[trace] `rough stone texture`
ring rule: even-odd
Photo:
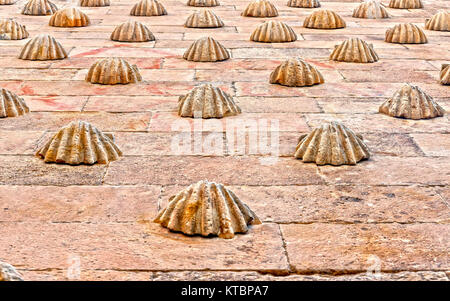
[[[135,16],[156,16],[167,15],[167,12],[165,8],[159,1],[155,0],[142,0],[140,1],[134,5],[130,12],[130,15]]]
[[[22,276],[18,273],[14,267],[9,264],[2,262],[0,262],[0,281],[23,281]]]
[[[362,2],[358,7],[354,9],[352,17],[357,18],[378,19],[388,18],[390,17],[384,5],[377,0],[367,0],[363,2]]]
[[[230,58],[230,55],[227,49],[214,39],[210,37],[206,37],[198,40],[193,43],[186,51],[183,56],[183,58],[189,61],[202,62],[213,62],[226,60]]]
[[[48,0],[29,0],[25,5],[22,10],[22,14],[27,15],[41,16],[42,15],[50,15],[54,13],[58,10],[57,6],[50,1]]]
[[[450,85],[450,64],[442,64],[440,74],[440,83],[443,85]]]
[[[377,62],[379,58],[374,49],[372,44],[368,44],[368,43],[358,38],[352,38],[345,41],[340,45],[336,45],[333,51],[330,56],[330,60],[339,61],[359,63],[372,63]]]
[[[8,19],[4,20],[0,20],[0,40],[19,40],[27,38],[29,35],[28,30],[27,32],[26,27],[20,24],[14,20]]]
[[[147,26],[140,22],[130,20],[117,26],[112,33],[110,38],[114,41],[127,42],[141,42],[154,41],[155,37],[151,31],[149,30]]]
[[[270,1],[266,0],[255,0],[251,2],[250,2],[241,15],[247,17],[276,17],[278,16],[278,12],[275,6]]]
[[[394,26],[394,27],[387,30],[385,36],[385,41],[389,43],[412,44],[421,44],[428,43],[428,40],[424,32],[419,27],[414,24],[410,23],[403,24],[399,24]]]
[[[222,27],[225,25],[224,24],[220,18],[211,10],[207,9],[202,9],[191,14],[187,19],[185,23],[185,27],[194,28],[217,28]]]
[[[423,5],[421,0],[390,0],[389,6],[390,8],[405,9],[416,9],[423,8]]]
[[[287,4],[290,7],[309,8],[316,8],[321,6],[319,0],[289,0]]]
[[[99,7],[110,6],[110,0],[79,0],[79,6],[86,7]]]
[[[0,90],[0,118],[11,117],[15,117],[26,114],[30,111],[29,108],[23,99],[10,91],[2,88]]]
[[[425,24],[425,29],[429,30],[442,31],[450,31],[450,13],[444,10],[441,10],[434,15],[430,18],[426,19]]]
[[[19,58],[25,60],[57,60],[67,58],[67,52],[63,47],[54,37],[47,34],[40,34],[31,40],[27,42],[20,53]]]
[[[303,27],[309,28],[320,29],[330,29],[345,28],[346,24],[344,20],[340,15],[333,11],[324,9],[320,9],[315,11],[310,15],[305,18],[303,25]]]
[[[301,59],[292,58],[284,62],[280,65],[271,73],[270,78],[270,83],[274,84],[278,84],[291,87],[297,87],[310,86],[324,83],[324,79],[321,73],[313,66]]]
[[[88,16],[77,8],[72,7],[56,11],[50,19],[49,24],[50,26],[61,27],[84,27],[90,25],[90,20]]]
[[[89,71],[85,79],[88,82],[108,85],[123,84],[136,83],[142,80],[138,67],[135,65],[131,65],[126,61],[120,58],[106,58],[98,61],[90,67]]]
[[[258,26],[253,32],[250,38],[251,41],[270,43],[292,42],[297,40],[297,36],[293,29],[288,25],[280,21],[274,21],[270,20],[263,23]]]

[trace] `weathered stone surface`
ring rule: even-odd
[[[206,37],[198,40],[193,43],[186,51],[183,56],[183,58],[189,61],[202,62],[213,62],[226,60],[230,58],[230,55],[227,49],[214,39],[210,37]]]
[[[440,73],[440,83],[443,85],[450,85],[450,64],[442,64],[442,65]]]
[[[61,27],[84,27],[90,25],[90,20],[88,16],[84,13],[78,9],[73,7],[70,7],[65,9],[56,11],[50,19],[49,24],[50,26]]]
[[[421,44],[428,43],[427,37],[423,31],[419,27],[414,24],[410,23],[406,23],[400,24],[394,26],[394,27],[387,30],[385,36],[385,41],[389,43],[412,44]]]
[[[16,270],[13,266],[9,264],[4,262],[0,262],[0,281],[23,281],[23,279],[22,277]]]
[[[151,31],[149,30],[147,26],[140,22],[136,21],[129,20],[129,21],[119,24],[114,30],[111,35],[110,39],[114,41],[127,42],[141,42],[154,41],[155,37]]]
[[[297,40],[297,36],[293,29],[288,25],[283,22],[279,21],[274,21],[270,20],[263,23],[258,26],[253,32],[250,38],[251,41],[270,43],[292,42]]]
[[[278,84],[291,87],[297,87],[310,86],[324,83],[324,79],[321,73],[313,66],[303,60],[299,58],[291,58],[284,62],[280,65],[271,73],[270,78],[270,83],[274,84]]]
[[[444,10],[441,10],[431,17],[431,19],[426,19],[425,24],[425,29],[429,30],[440,31],[450,31],[450,13]]]
[[[421,0],[391,0],[389,4],[390,9],[391,8],[404,9],[416,9],[423,8],[423,5]]]
[[[133,6],[130,12],[130,15],[135,16],[156,16],[167,15],[167,12],[165,8],[159,1],[155,0],[141,0]]]
[[[142,81],[142,78],[139,71],[138,67],[135,65],[131,65],[126,61],[120,58],[105,58],[98,61],[90,67],[89,71],[85,79],[88,82],[101,84],[108,85],[123,84],[136,83]]]
[[[333,51],[330,56],[330,60],[339,61],[359,63],[373,63],[379,60],[378,56],[373,48],[373,45],[366,42],[358,38],[352,38],[345,41],[341,45],[336,45]]]
[[[67,58],[67,53],[63,47],[54,37],[47,34],[40,34],[31,40],[27,42],[20,53],[19,58],[25,60],[57,60]]]
[[[352,17],[356,18],[373,19],[379,19],[388,18],[390,17],[384,5],[377,0],[367,0],[363,2],[358,6],[358,7],[354,9]]]
[[[28,31],[27,31],[25,26],[20,24],[14,20],[10,19],[6,19],[4,20],[0,20],[0,40],[19,40],[27,38],[29,35]]]
[[[58,9],[55,4],[48,0],[29,0],[25,5],[22,11],[22,14],[27,15],[33,15],[37,16],[44,15],[50,15],[56,12]]]
[[[413,138],[416,142],[422,151],[428,156],[450,156],[450,134],[441,133],[434,133],[430,134],[426,133],[414,133],[416,134],[411,134]]]
[[[220,18],[212,11],[208,9],[202,9],[202,10],[192,13],[187,19],[184,25],[185,27],[192,28],[217,28],[222,27],[225,25],[224,24]]]
[[[278,16],[278,12],[276,8],[270,1],[266,0],[255,0],[251,2],[250,2],[241,15],[247,17],[274,17]]]
[[[79,6],[86,7],[99,7],[110,6],[110,0],[80,0],[79,2]]]
[[[219,6],[220,4],[218,0],[188,0],[187,3],[188,6],[203,7],[210,7]]]
[[[319,0],[289,0],[287,4],[290,7],[309,8],[316,8],[321,6]]]
[[[26,114],[30,111],[29,108],[23,99],[14,93],[6,89],[0,88],[0,118],[11,117],[15,117]]]
[[[310,15],[305,18],[303,25],[303,27],[309,28],[320,29],[330,29],[345,28],[346,24],[343,18],[335,12],[330,10],[321,9],[315,11]]]

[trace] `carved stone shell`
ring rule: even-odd
[[[337,61],[359,63],[373,63],[379,60],[378,56],[373,48],[373,44],[369,44],[362,40],[358,38],[351,38],[336,46],[330,56],[330,60]]]
[[[327,122],[316,128],[309,134],[301,136],[296,148],[295,157],[304,161],[302,162],[314,162],[318,165],[322,165],[329,164],[337,166],[342,165],[354,165],[361,160],[370,158],[369,150],[367,146],[363,141],[362,136],[355,133],[344,125],[338,122],[333,121]]]
[[[194,28],[217,28],[222,27],[225,25],[224,24],[218,16],[214,14],[214,12],[208,9],[202,9],[202,10],[195,12],[188,17],[185,23],[185,27]]]
[[[222,46],[219,42],[210,37],[206,37],[198,40],[193,43],[186,51],[183,56],[183,58],[189,61],[204,62],[210,62],[221,61],[229,59],[230,57],[229,53],[226,48]]]
[[[270,83],[274,84],[278,84],[291,87],[297,87],[310,86],[324,83],[324,79],[321,73],[313,66],[299,58],[292,58],[287,60],[280,65],[271,73],[270,78]]]
[[[26,114],[30,111],[24,100],[20,97],[14,93],[6,89],[0,88],[0,118],[11,117],[15,117]]]
[[[427,38],[424,32],[417,26],[411,23],[405,23],[403,24],[399,24],[394,26],[394,27],[387,30],[385,36],[385,41],[390,43],[413,44],[423,44],[428,42]]]
[[[4,262],[0,262],[0,281],[23,281],[23,279],[22,277],[13,266],[9,264]]]
[[[287,6],[291,7],[308,8],[316,8],[321,6],[319,0],[290,0],[287,2]]]
[[[16,3],[17,0],[0,0],[0,5],[11,5],[15,3]]]
[[[219,6],[220,4],[218,0],[188,0],[187,4],[188,6],[201,7],[210,7]]]
[[[442,65],[440,73],[440,83],[443,85],[450,85],[450,64],[442,64]]]
[[[84,121],[73,121],[60,129],[42,148],[37,151],[36,155],[46,162],[64,163],[72,165],[87,164],[91,165],[96,163],[103,164],[116,160],[123,154],[114,141],[114,137],[110,134],[105,134],[89,123]]]
[[[242,16],[251,17],[274,17],[278,16],[278,12],[276,8],[270,1],[266,0],[256,0],[250,3],[249,3],[245,10],[242,12]]]
[[[29,34],[26,29],[26,27],[20,24],[14,20],[8,19],[4,20],[0,20],[0,40],[19,40],[27,38]]]
[[[376,19],[389,18],[389,15],[384,5],[377,0],[366,0],[365,2],[361,3],[358,7],[354,9],[353,14],[352,16],[356,18]]]
[[[110,0],[80,0],[79,2],[79,6],[86,7],[99,7],[110,6]]]
[[[90,20],[88,16],[84,13],[78,9],[73,7],[70,7],[65,9],[57,11],[56,13],[52,15],[49,21],[49,26],[60,27],[84,27],[90,25]]]
[[[330,29],[345,28],[346,24],[343,18],[333,11],[329,10],[321,9],[315,11],[310,15],[305,18],[303,26],[307,28],[322,29]]]
[[[440,11],[434,15],[433,15],[431,19],[426,19],[425,25],[425,29],[429,30],[440,31],[450,31],[450,13],[446,11],[442,10]]]
[[[297,36],[293,29],[289,26],[283,22],[274,20],[270,20],[265,22],[261,24],[255,29],[250,38],[251,41],[260,42],[271,43],[288,42],[292,42],[297,40]]]
[[[136,83],[143,80],[136,65],[131,65],[126,61],[120,58],[105,58],[99,60],[92,65],[89,70],[85,80],[92,83],[104,84],[106,85],[123,84]]]
[[[228,116],[238,115],[241,111],[238,105],[234,102],[232,97],[220,89],[209,84],[204,84],[193,88],[188,94],[179,97],[178,106],[178,115],[182,117],[206,118],[222,118]]]
[[[416,9],[423,8],[423,4],[422,4],[421,0],[391,0],[389,4],[390,9],[391,8],[404,9]]]
[[[22,11],[22,14],[27,15],[51,15],[57,11],[57,6],[50,1],[48,0],[29,0],[25,5]]]
[[[162,4],[156,0],[141,0],[140,2],[136,3],[133,7],[130,12],[130,15],[137,16],[156,16],[167,15],[167,11],[166,10]]]
[[[27,42],[23,48],[19,56],[20,59],[29,60],[54,60],[63,59],[67,57],[67,53],[60,43],[55,40],[55,38],[47,34],[41,34]]]
[[[172,231],[181,232],[187,235],[216,236],[226,239],[230,239],[234,237],[236,233],[246,233],[249,229],[248,225],[254,225],[262,223],[252,210],[245,204],[230,190],[218,183],[210,182],[204,180],[191,185],[182,191],[170,198],[167,207],[160,211],[154,222],[158,223]]]
[[[443,116],[445,111],[441,106],[434,101],[432,97],[423,92],[419,87],[408,84],[405,84],[402,88],[395,92],[393,96],[385,101],[379,108],[379,112],[390,116],[409,119],[428,119]]]
[[[117,26],[112,33],[110,38],[115,41],[126,42],[141,42],[154,41],[155,37],[151,31],[149,30],[147,26],[137,21],[130,20]]]

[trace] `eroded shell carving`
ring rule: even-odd
[[[288,25],[280,21],[275,20],[271,20],[265,22],[261,24],[255,29],[250,38],[251,41],[260,42],[271,43],[288,42],[292,42],[297,40],[297,36],[293,29]]]
[[[431,19],[426,19],[425,25],[425,29],[429,30],[440,31],[450,31],[450,13],[446,11],[442,10],[440,11],[434,15],[433,15]]]
[[[23,279],[22,277],[13,266],[9,264],[4,262],[0,262],[0,281],[23,281]]]
[[[440,73],[440,83],[443,85],[450,85],[450,64],[442,64],[442,65]]]
[[[438,117],[443,115],[445,111],[441,106],[434,101],[432,97],[428,95],[418,87],[406,83],[402,88],[395,92],[393,96],[385,101],[379,108],[379,112],[390,116],[409,119],[426,119]]]
[[[390,43],[413,44],[422,44],[428,42],[427,38],[424,32],[417,26],[411,23],[405,23],[403,24],[399,24],[394,26],[394,27],[387,30],[385,36],[385,41]]]
[[[220,4],[218,0],[188,0],[187,4],[188,6],[201,7],[210,7],[219,6]]]
[[[230,57],[228,50],[217,41],[210,37],[206,37],[198,40],[193,43],[186,51],[183,56],[183,58],[189,61],[206,62],[210,62],[221,61],[229,59]]]
[[[292,58],[287,60],[278,66],[276,68],[270,75],[270,83],[274,84],[278,84],[291,87],[297,87],[310,86],[324,83],[324,79],[321,73],[313,66],[301,59],[297,58]]]
[[[57,10],[57,6],[50,1],[48,0],[29,0],[25,5],[22,11],[22,14],[27,15],[50,15],[56,12]]]
[[[336,166],[343,165],[354,165],[361,160],[370,158],[369,150],[367,146],[363,141],[362,136],[355,133],[344,125],[338,122],[332,121],[326,122],[316,128],[310,133],[301,136],[296,148],[295,157],[304,161],[302,162],[313,162],[319,165],[331,164]]]
[[[361,3],[358,7],[354,9],[352,17],[358,18],[375,19],[389,18],[389,15],[386,9],[383,4],[376,0],[366,0],[365,2]]]
[[[136,3],[133,7],[130,12],[130,15],[137,16],[156,16],[167,15],[167,12],[165,8],[161,3],[156,0],[141,0],[140,2]]]
[[[29,34],[26,29],[26,27],[20,24],[14,20],[8,19],[4,20],[0,20],[0,40],[19,40],[27,38]]]
[[[178,102],[178,115],[182,117],[206,118],[222,118],[228,116],[233,116],[241,113],[241,110],[230,95],[220,89],[209,84],[203,84],[192,89],[189,93],[184,96],[180,96]]]
[[[0,5],[11,5],[15,3],[16,3],[17,0],[0,0]]]
[[[219,17],[210,10],[208,9],[202,9],[202,10],[195,12],[188,17],[185,23],[185,27],[194,28],[217,28],[222,27],[225,25],[224,24]]]
[[[290,0],[287,2],[287,6],[291,7],[308,8],[316,8],[321,6],[319,0]]]
[[[362,40],[358,38],[351,38],[336,46],[330,56],[330,60],[337,61],[359,63],[372,63],[377,62],[379,58],[374,49],[372,44],[369,44]]]
[[[423,4],[422,4],[421,0],[391,0],[389,4],[390,9],[391,8],[404,9],[416,9],[423,8]]]
[[[274,17],[278,16],[278,12],[276,8],[270,1],[264,0],[256,0],[250,3],[249,3],[245,10],[242,12],[242,16],[251,17]]]
[[[86,76],[85,80],[92,83],[103,84],[107,85],[122,84],[136,83],[142,80],[138,67],[135,65],[131,65],[126,61],[120,58],[105,58],[99,60],[92,65],[89,70]]]
[[[230,190],[221,184],[204,180],[191,185],[174,196],[170,197],[169,202],[166,208],[160,211],[154,222],[158,223],[172,231],[181,232],[187,235],[216,236],[226,239],[230,239],[234,237],[236,233],[246,233],[249,229],[248,225],[254,225],[262,223],[252,210],[245,204]]]
[[[313,12],[313,13],[305,18],[303,26],[307,28],[322,29],[332,29],[345,28],[346,24],[343,18],[333,11],[321,9]]]
[[[20,59],[29,60],[57,60],[66,58],[67,54],[65,50],[60,43],[55,40],[55,38],[47,34],[41,34],[27,42],[23,48],[19,56]]]
[[[15,117],[26,114],[30,111],[24,100],[20,97],[14,93],[6,89],[0,88],[0,118]]]
[[[99,7],[110,6],[110,0],[80,0],[79,2],[79,6],[86,7]]]
[[[49,26],[60,27],[84,27],[90,25],[90,20],[88,16],[84,13],[78,9],[73,7],[70,7],[65,9],[57,11],[56,13],[52,15],[49,21]]]
[[[110,38],[115,41],[128,42],[141,42],[154,41],[155,37],[148,27],[140,22],[130,20],[117,26],[112,33]]]
[[[115,143],[114,138],[112,134],[105,134],[89,123],[84,121],[73,121],[62,128],[41,148],[36,152],[36,156],[40,157],[45,162],[63,163],[72,165],[87,164],[91,165],[97,163],[102,164],[106,164],[111,161],[115,161],[123,154]]]

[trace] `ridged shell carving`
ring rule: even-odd
[[[22,11],[22,14],[27,15],[51,15],[57,11],[57,6],[50,1],[48,0],[29,0],[25,5]]]
[[[400,24],[394,26],[394,27],[387,30],[385,36],[385,41],[390,43],[413,44],[423,44],[428,42],[427,38],[424,32],[419,27],[414,24],[410,23],[406,23]]]
[[[238,115],[242,111],[234,101],[232,97],[220,89],[209,84],[204,84],[193,88],[188,94],[179,97],[178,106],[178,115],[182,117],[206,118],[222,118],[228,116]]]
[[[291,7],[308,8],[316,8],[321,6],[319,0],[290,0],[287,2],[287,6]]]
[[[440,31],[450,31],[450,13],[446,11],[442,10],[440,11],[434,15],[433,15],[431,19],[426,19],[425,25],[425,29],[429,30]]]
[[[370,155],[368,147],[364,142],[361,135],[356,134],[344,125],[338,122],[332,121],[326,122],[316,128],[309,134],[301,136],[296,148],[295,157],[304,161],[302,162],[313,162],[319,165],[323,165],[328,164],[337,166],[342,165],[354,165],[358,162],[364,159],[368,159]]]
[[[65,9],[57,11],[56,13],[52,15],[49,21],[49,26],[60,27],[84,27],[90,25],[90,20],[88,16],[84,13],[78,9],[73,7],[70,7]]]
[[[270,75],[270,84],[278,84],[291,87],[297,87],[310,86],[324,83],[324,79],[321,73],[313,66],[301,59],[297,58],[290,58],[278,66],[276,68]]]
[[[450,64],[442,64],[442,65],[440,73],[440,83],[443,85],[450,85]]]
[[[187,235],[216,236],[226,239],[230,239],[234,237],[236,233],[246,233],[249,229],[248,225],[254,225],[262,223],[252,210],[245,204],[230,190],[221,184],[203,180],[191,185],[174,196],[170,197],[169,202],[166,208],[160,211],[154,222],[158,223],[172,231],[181,232]]]
[[[133,7],[130,12],[130,15],[137,16],[156,16],[167,15],[167,12],[165,8],[161,3],[156,0],[141,0],[140,2],[136,3]]]
[[[14,93],[6,89],[0,88],[0,118],[11,117],[15,117],[23,115],[30,111],[24,100],[20,97]]]
[[[386,9],[383,4],[376,0],[366,0],[365,2],[361,3],[358,7],[354,9],[353,14],[352,16],[356,18],[375,19],[389,18],[389,15]]]
[[[369,44],[362,40],[358,38],[351,38],[336,46],[330,56],[330,60],[337,61],[359,63],[372,63],[377,62],[379,58],[374,49],[372,44]]]
[[[0,281],[23,281],[23,279],[22,277],[13,266],[9,264],[4,262],[0,262]]]
[[[7,19],[5,20],[0,20],[0,40],[19,40],[27,38],[29,34],[26,29],[26,27],[20,24],[14,20]]]
[[[183,56],[183,58],[189,61],[206,62],[210,62],[221,61],[229,59],[230,57],[228,50],[224,47],[217,41],[210,37],[206,37],[198,40],[193,43],[186,51]]]
[[[29,60],[57,60],[66,58],[67,54],[65,50],[60,43],[55,40],[55,38],[47,34],[41,34],[27,42],[23,48],[19,56],[20,59]]]
[[[52,138],[48,140],[46,144],[36,152],[36,156],[40,157],[45,162],[63,163],[72,165],[87,164],[91,165],[97,163],[102,164],[106,164],[111,161],[115,161],[123,154],[115,143],[114,138],[111,134],[105,134],[89,123],[84,121],[73,121],[61,128]]]
[[[307,28],[322,29],[332,29],[345,28],[346,24],[343,18],[333,11],[321,9],[313,12],[313,13],[305,18],[303,26]]]
[[[222,27],[225,25],[224,24],[218,16],[214,14],[214,12],[208,9],[202,9],[202,10],[195,12],[188,17],[185,23],[185,27],[194,28],[217,28]]]
[[[432,97],[428,95],[418,87],[406,83],[402,88],[395,92],[393,96],[385,101],[379,108],[379,112],[390,116],[409,119],[426,119],[438,117],[444,115],[445,111],[441,106],[434,101]]]
[[[86,7],[99,7],[110,6],[110,0],[80,0],[79,2],[79,6]]]
[[[142,80],[138,67],[135,65],[131,65],[126,61],[120,58],[105,58],[99,60],[92,65],[89,70],[86,76],[85,80],[92,83],[103,84],[107,85],[122,84],[136,83]]]
[[[242,16],[251,17],[274,17],[278,16],[278,12],[276,8],[270,1],[264,0],[256,0],[252,2],[248,4],[248,5],[242,13]]]
[[[155,37],[152,33],[147,26],[137,21],[130,20],[117,26],[112,33],[110,38],[115,41],[128,42],[141,42],[154,41]]]
[[[404,9],[416,9],[423,8],[423,4],[422,4],[421,0],[391,0],[389,4],[390,9],[391,8]]]
[[[11,5],[15,3],[16,3],[17,0],[0,0],[0,5]]]
[[[250,38],[251,41],[270,43],[281,42],[292,42],[297,40],[297,36],[293,29],[288,25],[280,21],[275,20],[271,20],[265,22],[261,24],[255,29]]]
[[[220,4],[218,0],[188,0],[187,3],[188,6],[201,7],[210,7],[219,6]]]

